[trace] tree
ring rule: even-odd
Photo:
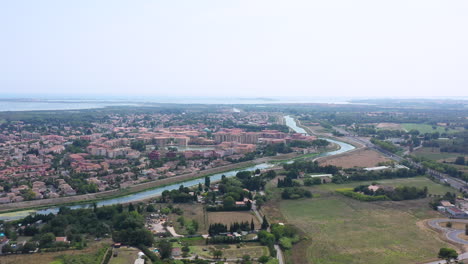
[[[453,260],[454,260],[458,258],[458,254],[454,249],[448,248],[441,248],[438,254],[438,258],[443,259],[447,261],[447,263],[450,263],[452,259]]]
[[[223,205],[225,209],[230,209],[234,208],[235,204],[235,200],[231,196],[227,196],[223,201]]]
[[[205,179],[205,185],[208,189],[210,186],[211,181],[209,176],[206,176]]]
[[[213,250],[213,255],[215,259],[218,259],[222,257],[223,253],[221,250],[215,250],[214,252]]]
[[[258,258],[258,262],[263,263],[263,264],[268,262],[270,259],[270,257],[268,256],[262,256]]]
[[[25,243],[25,244],[22,249],[22,253],[28,253],[35,250],[36,249],[36,245],[32,242],[29,242]]]
[[[149,212],[156,212],[156,211],[155,207],[151,204],[148,204],[146,208],[146,211]]]
[[[248,254],[244,255],[243,255],[241,263],[244,264],[251,263],[250,260],[251,259],[250,255],[246,255]]]
[[[460,165],[465,165],[465,158],[462,156],[460,156],[456,158],[455,163],[455,164]]]
[[[269,224],[267,220],[265,214],[263,217],[262,225],[261,223],[261,228],[262,230],[266,230],[269,226]]]
[[[252,218],[250,225],[251,232],[252,231],[256,230],[255,229],[255,225],[253,220]]]
[[[50,247],[55,240],[55,235],[52,233],[46,233],[42,235],[39,240],[40,246],[41,247]]]
[[[465,235],[468,235],[468,224],[466,224],[465,227]]]
[[[452,223],[451,222],[447,222],[446,225],[447,228],[451,228],[452,227]]]
[[[135,208],[133,204],[131,202],[128,207],[128,211],[130,212],[135,211]]]
[[[159,243],[159,252],[162,259],[166,259],[171,257],[172,251],[172,243],[166,240],[161,240]]]

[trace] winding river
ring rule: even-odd
[[[178,189],[181,184],[188,187],[197,185],[200,183],[204,184],[204,178],[199,178],[165,186],[159,187],[136,193],[135,193],[120,197],[101,200],[96,202],[97,206],[103,206],[124,203],[135,202],[150,198],[156,197],[161,195],[163,191],[169,190],[167,191]],[[49,207],[51,208],[37,210],[33,209],[0,214],[0,220],[6,220],[6,221],[19,219],[23,218],[32,213],[46,214],[51,213],[58,213],[59,207],[55,206]],[[218,173],[210,176],[212,182],[221,180],[222,176],[231,177],[235,176],[240,171],[247,170],[266,169],[274,166],[273,164],[267,163],[262,163],[257,165],[237,170],[227,171],[229,172]],[[340,149],[322,153],[316,157],[321,157],[335,155],[349,151],[355,148],[354,146],[343,142],[326,138],[322,138],[328,141],[339,145]],[[307,134],[307,132],[296,124],[296,120],[290,116],[285,116],[286,125],[296,132]],[[85,203],[79,205],[67,206],[73,209],[84,208],[92,207],[92,203]]]

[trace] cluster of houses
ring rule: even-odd
[[[0,203],[11,203],[25,200],[51,198],[75,195],[82,192],[75,182],[66,182],[75,174],[85,174],[86,184],[93,184],[98,192],[118,188],[123,188],[146,181],[175,176],[227,165],[256,150],[258,144],[283,143],[293,140],[315,140],[315,137],[298,134],[289,134],[274,130],[265,130],[257,132],[247,132],[241,129],[228,129],[221,126],[224,122],[247,125],[270,125],[271,114],[263,113],[234,113],[230,111],[222,111],[217,113],[200,114],[201,119],[210,120],[210,128],[202,122],[188,125],[184,123],[184,114],[109,115],[106,121],[95,121],[92,128],[65,126],[47,126],[45,130],[40,127],[20,121],[12,122],[10,127],[0,132],[0,182],[7,182],[12,186],[0,191]],[[143,148],[133,146],[136,141],[143,144]],[[78,142],[85,142],[85,145],[74,145]],[[83,152],[77,154],[77,148]],[[179,159],[185,159],[182,164]]]
[[[437,210],[442,213],[446,214],[448,217],[453,218],[468,218],[468,201],[465,197],[464,199],[457,199],[455,205],[450,202],[445,200],[441,201],[439,206],[437,206]]]

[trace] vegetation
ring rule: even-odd
[[[433,234],[421,230],[416,224],[419,220],[437,216],[427,209],[427,202],[417,200],[412,204],[403,204],[403,202],[396,202],[396,204],[374,203],[366,203],[338,195],[331,194],[326,197],[320,197],[311,202],[307,200],[282,200],[278,206],[288,223],[304,231],[307,241],[293,246],[292,257],[298,263],[306,263],[321,263],[325,264],[338,263],[401,263],[406,264],[425,261],[434,257],[435,252],[445,244],[433,238]],[[312,243],[310,241],[320,241],[320,243]],[[265,209],[270,212],[269,206]],[[308,259],[304,260],[305,255]]]
[[[447,263],[449,263],[453,260],[454,260],[458,258],[458,254],[454,249],[448,248],[442,248],[439,250],[438,257],[441,259],[443,259],[447,261]]]
[[[376,200],[387,200],[381,197],[386,197],[391,200],[396,201],[418,199],[427,197],[428,193],[428,187],[421,188],[404,186],[395,188],[385,188],[381,187],[375,191],[369,189],[369,185],[361,185],[354,188],[353,192],[359,195],[357,196],[350,196],[347,192],[345,195],[362,200],[363,196],[366,197],[372,197],[379,198]]]
[[[390,152],[395,153],[399,150],[399,148],[391,143],[392,142],[382,141],[375,138],[372,138],[371,141],[374,144]]]
[[[308,190],[307,190],[300,188],[295,187],[293,188],[284,188],[281,194],[281,197],[284,199],[295,199],[306,198],[310,198],[312,197],[312,193]]]

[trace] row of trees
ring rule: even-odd
[[[354,188],[354,192],[360,192],[366,195],[375,196],[385,196],[394,201],[409,200],[418,199],[427,197],[428,193],[428,187],[421,188],[404,186],[395,188],[380,188],[375,191],[371,190],[368,185],[361,185]]]
[[[332,181],[335,183],[343,183],[353,181],[372,181],[384,179],[417,177],[416,176],[424,174],[424,170],[420,170],[401,168],[403,169],[396,169],[392,170],[392,169],[376,171],[369,171],[350,169],[345,171],[349,174],[345,176],[343,175],[334,175]]]
[[[211,236],[215,236],[220,234],[229,232],[231,233],[235,232],[248,231],[254,231],[255,229],[255,225],[252,218],[250,224],[248,221],[240,222],[234,222],[229,225],[229,229],[226,224],[218,223],[210,224],[208,231],[209,235]]]

